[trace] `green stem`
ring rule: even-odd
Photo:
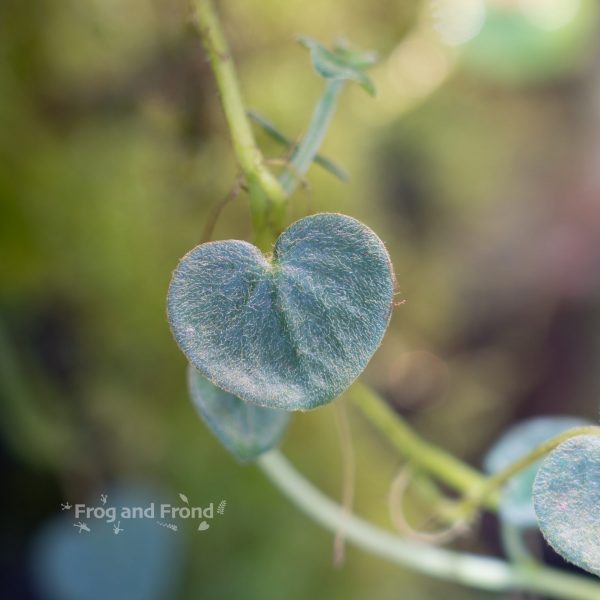
[[[374,391],[360,382],[356,382],[347,393],[355,405],[380,432],[384,434],[396,449],[416,466],[463,494],[464,499],[444,512],[444,518],[452,520],[469,520],[481,506],[494,511],[498,508],[501,488],[514,476],[546,455],[567,439],[582,435],[600,435],[600,427],[588,426],[571,429],[544,442],[529,453],[492,476],[487,477],[436,446],[425,441],[412,430],[390,406]]]
[[[278,180],[288,196],[292,194],[299,183],[300,177],[306,174],[317,155],[326,133],[336,108],[338,98],[343,88],[345,82],[341,80],[329,79],[326,84],[325,89],[313,113],[307,132],[291,156],[289,168],[283,171]]]
[[[286,193],[277,180],[264,164],[263,157],[256,143],[247,117],[230,51],[211,0],[192,0],[195,10],[197,23],[218,87],[223,109],[233,143],[235,153],[248,187],[253,224],[256,238],[254,243],[264,251],[270,250],[271,245],[283,228],[286,208]]]
[[[269,136],[287,149],[293,151],[296,145],[294,141],[289,138],[278,129],[275,124],[265,117],[254,110],[247,110],[246,112],[248,117],[262,128]],[[349,178],[347,172],[339,165],[330,159],[320,154],[316,154],[314,158],[314,163],[318,165],[345,183]]]
[[[312,485],[277,451],[273,451],[258,458],[258,464],[273,484],[277,487],[300,509],[318,523],[334,533],[343,527],[348,541],[373,554],[413,569],[426,575],[481,589],[499,592],[518,590],[543,594],[547,597],[558,600],[597,600],[600,596],[600,585],[586,578],[543,567],[518,568],[498,559],[457,552],[405,540],[346,511]]]
[[[500,532],[503,546],[508,557],[512,563],[519,565],[539,565],[530,551],[524,538],[525,531],[521,528],[514,525],[503,519],[502,518],[500,526],[501,528]]]
[[[354,404],[373,425],[386,436],[396,449],[416,466],[433,475],[438,479],[463,494],[467,494],[474,489],[479,489],[486,483],[486,478],[480,473],[438,447],[425,441],[412,430],[401,418],[378,394],[362,383],[356,382],[347,393]],[[484,504],[488,509],[496,510],[499,502],[498,494],[488,494],[485,499]]]

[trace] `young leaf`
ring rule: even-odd
[[[571,438],[560,445],[545,458],[535,480],[533,493],[535,509],[542,533],[551,546],[566,560],[600,577],[600,521],[599,517],[600,497],[600,435],[585,435]]]
[[[548,416],[533,418],[518,424],[509,429],[496,443],[486,457],[485,462],[485,468],[489,473],[494,473],[503,469],[533,450],[541,443],[572,428],[591,424],[590,422],[579,418],[567,416]],[[538,461],[512,478],[503,489],[499,515],[512,526],[523,528],[536,526],[537,522],[532,500],[532,492],[533,482],[542,461]]]
[[[199,245],[183,258],[174,272],[168,292],[168,318],[176,340],[190,362],[214,384],[244,401],[267,407],[289,410],[307,410],[331,401],[344,391],[362,371],[381,342],[390,318],[393,299],[393,278],[389,256],[382,241],[360,221],[338,214],[319,214],[296,221],[276,241],[272,257],[267,258],[253,245],[236,239]]]
[[[282,410],[265,408],[249,404],[215,386],[206,379],[192,366],[188,364],[188,386],[193,403],[199,415],[224,446],[241,461],[253,460],[263,453],[277,446],[289,422],[290,413]]]
[[[347,63],[357,68],[364,69],[370,68],[372,66],[378,61],[378,53],[372,50],[358,50],[350,48],[347,42],[344,38],[339,38],[334,45],[334,52]]]
[[[347,48],[338,45],[333,51],[329,50],[316,41],[303,35],[298,41],[310,50],[313,66],[318,74],[327,79],[356,81],[371,95],[375,95],[375,88],[371,80],[364,72],[366,68],[375,62],[377,56],[372,52],[351,52]]]

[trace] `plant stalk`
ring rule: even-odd
[[[333,532],[343,527],[348,541],[366,551],[429,576],[476,588],[499,592],[518,590],[541,594],[556,600],[597,600],[600,596],[600,585],[590,579],[565,573],[551,568],[531,566],[523,567],[513,566],[502,560],[449,550],[403,539],[350,513],[326,496],[301,475],[279,451],[271,451],[258,459],[257,463],[269,479],[294,504],[316,522]]]
[[[479,472],[443,450],[424,440],[409,427],[401,418],[377,393],[361,382],[356,382],[347,392],[348,397],[360,411],[380,432],[384,434],[395,448],[415,465],[424,471],[435,476],[439,480],[465,495],[474,489],[480,489],[485,485],[486,477]],[[495,510],[499,503],[499,494],[491,493],[485,497],[484,505],[491,510]]]
[[[497,473],[487,477],[436,446],[427,442],[415,433],[389,405],[373,390],[361,382],[356,382],[347,393],[350,399],[361,412],[392,444],[400,453],[425,472],[463,494],[464,498],[453,507],[444,510],[444,517],[452,521],[470,519],[481,506],[493,511],[498,510],[501,489],[511,478],[545,456],[563,442],[573,437],[584,435],[600,435],[600,426],[586,426],[571,429],[544,442],[527,454]]]
[[[204,44],[218,88],[223,109],[230,133],[236,157],[247,184],[256,244],[262,251],[269,251],[273,242],[283,229],[286,209],[286,193],[275,177],[265,165],[262,154],[257,146],[246,113],[230,51],[211,0],[192,0],[199,32]]]
[[[325,89],[314,111],[306,133],[292,154],[289,165],[279,177],[280,184],[288,196],[292,194],[300,182],[300,178],[306,174],[317,155],[336,109],[338,99],[345,82],[341,80],[329,79],[326,83]]]

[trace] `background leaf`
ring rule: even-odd
[[[534,485],[534,504],[542,533],[551,546],[565,559],[600,577],[600,435],[586,435],[572,438],[563,443],[547,456],[539,470]]]
[[[263,453],[278,445],[290,419],[290,413],[283,410],[264,408],[249,404],[215,386],[200,374],[193,366],[188,365],[188,385],[194,406],[205,423],[229,451],[241,461],[253,460]]]
[[[182,570],[182,557],[185,550],[182,537],[174,532],[158,525],[154,519],[132,519],[120,520],[120,527],[124,530],[118,535],[114,534],[113,527],[119,519],[112,524],[98,518],[83,519],[91,530],[80,534],[73,521],[79,521],[72,512],[52,517],[36,533],[32,549],[31,566],[35,583],[41,598],[68,600],[158,600],[172,597],[176,592],[178,578]],[[120,484],[109,490],[109,495],[118,515],[124,507],[147,507],[152,502],[167,502],[169,496],[164,490],[145,485]]]

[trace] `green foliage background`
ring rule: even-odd
[[[31,585],[26,569],[30,539],[63,500],[95,493],[109,480],[149,481],[198,499],[229,501],[226,517],[206,535],[189,536],[176,598],[440,598],[487,598],[492,596],[428,580],[349,548],[345,566],[332,568],[332,538],[294,510],[252,466],[240,467],[198,421],[185,390],[185,361],[171,337],[165,317],[165,296],[170,274],[180,256],[199,242],[207,212],[231,187],[237,172],[213,81],[184,2],[172,0],[39,0],[35,3],[7,0],[0,4],[0,244],[1,378],[3,569],[15,598]],[[356,86],[346,91],[323,151],[347,167],[352,179],[345,185],[315,167],[310,174],[310,191],[295,194],[290,219],[321,210],[340,211],[363,220],[386,241],[395,266],[402,305],[396,309],[388,335],[365,376],[427,437],[479,467],[483,453],[509,424],[529,415],[560,412],[596,419],[598,394],[600,223],[598,165],[598,81],[597,12],[587,2],[568,49],[556,40],[562,61],[553,61],[551,38],[534,60],[510,71],[494,52],[469,61],[469,52],[432,42],[423,2],[344,0],[321,2],[247,0],[220,2],[248,105],[267,115],[293,138],[302,132],[322,85],[295,37],[304,33],[329,44],[342,34],[358,46],[376,48],[383,58],[372,74],[380,94],[373,100]],[[297,415],[283,448],[327,493],[340,496],[341,462],[332,409]],[[386,489],[401,461],[356,415],[351,415],[358,466],[356,510],[387,526]],[[248,239],[251,234],[247,204],[242,196],[227,206],[213,237]],[[500,553],[496,525],[491,517],[458,546],[474,551]],[[280,149],[260,133],[267,156],[280,156]]]

